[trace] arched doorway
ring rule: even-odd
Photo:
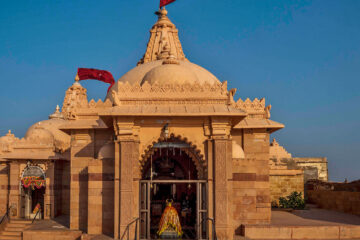
[[[170,139],[160,141],[154,144],[149,150],[145,156],[144,163],[142,170],[142,179],[140,183],[140,239],[156,239],[163,237],[167,234],[171,235],[171,231],[163,233],[159,236],[160,221],[168,202],[172,200],[172,205],[176,210],[180,223],[183,234],[181,239],[207,239],[208,233],[206,221],[208,210],[207,187],[207,182],[204,178],[204,172],[206,172],[194,147],[178,138],[171,137]]]
[[[42,168],[38,166],[28,164],[25,168],[21,176],[21,197],[22,217],[29,219],[33,219],[35,216],[39,219],[43,218],[44,214],[44,203],[45,185],[46,181],[45,174]]]

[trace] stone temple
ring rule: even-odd
[[[24,138],[19,139],[10,132],[0,138],[0,215],[4,214],[10,206],[10,217],[30,219],[34,217],[34,209],[38,206],[41,210],[37,217],[43,219],[54,219],[60,217],[67,220],[69,228],[91,234],[103,234],[118,239],[127,231],[130,223],[135,220],[138,225],[138,238],[143,239],[155,239],[166,201],[170,201],[179,214],[184,239],[208,239],[215,228],[218,239],[233,239],[242,224],[268,224],[271,218],[270,175],[269,153],[270,145],[270,134],[285,126],[270,119],[271,105],[266,106],[265,99],[234,99],[236,89],[228,89],[226,80],[222,82],[207,70],[191,62],[185,56],[178,35],[178,30],[167,16],[167,11],[163,9],[157,12],[158,19],[150,31],[150,38],[144,55],[135,67],[122,76],[110,90],[103,101],[87,100],[87,90],[77,81],[66,90],[62,108],[58,107],[48,120],[40,121],[29,128]]]

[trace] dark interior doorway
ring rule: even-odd
[[[158,143],[156,148],[144,166],[142,180],[140,184],[140,239],[158,239],[162,237],[158,233],[161,218],[167,205],[167,201],[172,201],[172,205],[175,209],[179,218],[183,234],[181,239],[207,239],[207,230],[206,223],[201,225],[202,219],[207,219],[207,181],[198,179],[198,173],[195,165],[193,161],[184,150],[188,145],[182,142],[167,142],[163,144]]]

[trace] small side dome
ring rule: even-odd
[[[0,143],[9,144],[15,141],[16,140],[15,135],[11,133],[11,130],[9,130],[7,134],[4,136],[0,137]]]
[[[241,146],[234,141],[232,141],[232,158],[242,159],[245,158],[245,155],[243,150]]]
[[[40,143],[48,145],[50,145],[54,144],[54,137],[50,131],[43,128],[40,125],[30,129],[26,132],[25,139],[32,141],[35,143]]]
[[[194,83],[199,81],[195,73],[191,69],[180,64],[174,60],[168,59],[163,61],[163,64],[159,66],[154,68],[147,73],[145,75],[141,82],[140,86],[146,82],[150,84],[154,84],[156,82],[161,85],[166,84],[175,84]]]
[[[32,136],[36,136],[36,134],[41,134],[46,135],[44,134],[50,133],[52,137],[52,141],[50,143],[54,144],[55,148],[55,150],[60,152],[64,152],[70,148],[70,145],[71,137],[67,134],[59,129],[60,126],[66,123],[66,120],[54,118],[54,119],[47,120],[41,121],[35,124],[30,127],[25,135],[25,139],[29,139]],[[46,144],[49,142],[43,142],[47,140],[46,139],[42,139],[41,143],[46,143]],[[37,129],[42,129],[46,131],[46,133],[44,131],[40,133],[41,130],[35,130]],[[50,140],[50,138],[47,139]]]

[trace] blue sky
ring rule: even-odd
[[[286,125],[284,129],[272,134],[287,150],[297,157],[311,157],[324,156],[328,158],[330,179],[337,181],[360,179],[360,105],[360,0],[297,1],[283,0],[178,0],[167,7],[171,20],[177,25],[184,51],[189,60],[206,68],[213,73],[222,81],[227,80],[230,86],[239,89],[234,98],[266,98],[267,104],[272,104],[271,118]],[[111,71],[117,80],[135,65],[144,53],[149,35],[149,30],[156,20],[154,13],[158,6],[158,0],[125,0],[101,1],[89,0],[67,1],[4,1],[0,9],[0,135],[4,135],[9,128],[19,137],[23,136],[30,125],[45,118],[53,112],[56,104],[62,104],[65,91],[72,83],[78,67],[92,67]],[[82,82],[88,90],[88,98],[104,98],[108,85],[95,81]]]

